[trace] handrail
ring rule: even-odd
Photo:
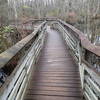
[[[88,56],[89,57],[90,56],[90,58],[93,53],[95,55],[95,59],[97,58],[99,59],[97,59],[99,63],[100,61],[100,47],[93,44],[89,41],[83,33],[71,25],[68,24],[60,20],[59,21],[60,23],[64,25],[64,28],[66,25],[67,29],[70,28],[72,30],[71,33],[76,34],[78,35],[77,39],[78,37],[80,42],[81,47],[80,48],[86,49],[84,50],[89,53],[87,55],[85,54],[87,56],[82,57],[83,60],[83,58],[87,60],[87,62],[88,64],[89,62],[92,67],[93,65],[91,63],[93,62],[90,63],[89,61],[88,60],[90,59],[85,58]],[[99,76],[99,71],[97,71],[94,69],[97,73]],[[100,67],[100,63],[98,66]],[[72,31],[73,31],[73,32],[72,33]],[[90,55],[89,55],[89,54],[90,54]]]
[[[36,22],[41,21],[54,21],[58,19],[56,18],[41,18],[39,19],[29,19],[24,22],[17,24],[18,25],[22,25],[24,24],[33,23],[34,21],[38,21]],[[13,24],[12,23],[12,25],[13,25]]]
[[[68,24],[63,21],[58,19],[58,20],[55,21],[52,25],[53,28],[58,30],[61,34],[62,32],[63,39],[64,39],[66,43],[69,48],[72,55],[75,59],[75,60],[79,67],[80,76],[82,89],[83,89],[83,95],[86,100],[99,100],[100,98],[100,47],[98,46],[96,46],[89,41],[82,32],[77,29],[71,25]]]
[[[65,21],[59,20],[58,20],[60,23],[70,28],[71,29],[73,29],[71,30],[75,32],[73,33],[78,35],[80,40],[81,40],[81,43],[84,48],[97,55],[98,56],[100,56],[100,46],[97,46],[91,43],[87,38],[82,32],[71,25],[67,23],[63,22]]]
[[[5,69],[7,68],[8,70],[9,68],[10,67],[12,62],[14,61],[12,60],[16,58],[14,57],[18,57],[21,53],[25,52],[20,59],[16,59],[18,60],[18,62],[15,67],[15,64],[14,67],[11,73],[9,74],[8,75],[6,80],[5,81],[5,82],[0,89],[0,100],[6,100],[9,96],[9,98],[13,98],[16,97],[11,95],[15,93],[12,91],[15,91],[16,93],[15,92],[16,96],[20,91],[24,91],[25,90],[21,87],[25,86],[25,88],[28,81],[32,67],[30,66],[35,65],[32,63],[35,63],[38,56],[43,45],[43,43],[45,35],[44,33],[46,25],[46,21],[39,25],[39,26],[33,33],[27,36],[27,37],[20,41],[12,47],[7,50],[1,54],[0,55],[0,69],[3,69],[5,72],[4,67]],[[10,62],[10,66],[8,66],[8,68],[7,67],[7,63],[8,65]],[[26,52],[25,50],[23,51],[23,49],[26,49]],[[19,91],[17,94],[17,89]],[[17,86],[16,88],[15,90],[15,86]],[[29,64],[28,65],[28,66],[25,65]],[[25,82],[22,81],[26,80],[25,81]],[[12,99],[7,99],[10,100]],[[20,52],[21,50],[22,52]],[[27,79],[27,83],[26,81]],[[17,100],[19,100],[18,98]],[[19,86],[20,85],[22,86]],[[18,97],[19,99],[19,96]]]
[[[37,33],[40,29],[41,31],[41,27],[44,25],[45,25],[46,22],[44,22],[40,25],[39,26],[34,32],[23,39],[17,43],[13,46],[2,53],[0,55],[0,68],[4,67],[4,65],[8,63],[11,59],[13,57],[27,44]]]

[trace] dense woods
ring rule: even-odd
[[[12,23],[16,24],[20,22],[23,22],[28,19],[40,18],[49,17],[56,17],[62,19],[78,28],[79,29],[85,33],[83,34],[87,34],[86,35],[91,41],[92,42],[97,44],[100,43],[100,27],[99,29],[100,23],[100,0],[0,0],[0,35],[0,41],[6,41],[6,39],[1,40],[3,39],[1,38],[6,38],[3,35],[4,32],[1,32],[7,30],[5,26],[9,26]],[[8,27],[10,31],[9,33],[11,32],[12,28],[11,30],[10,27]],[[5,45],[9,46],[8,44]],[[14,32],[13,33],[14,35]]]

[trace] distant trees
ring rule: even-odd
[[[78,28],[86,34],[91,41],[91,42],[95,42],[96,37],[100,37],[100,27],[99,29],[100,23],[100,0],[55,0],[55,6],[57,6],[53,9],[56,9],[58,13],[57,16],[58,17],[62,18],[63,19],[72,24],[74,23],[76,25],[74,26]]]
[[[12,20],[20,20],[32,18],[36,18],[51,17],[57,17],[62,19],[74,25],[85,33],[86,33],[89,38],[93,43],[97,35],[100,35],[100,31],[99,27],[100,23],[100,0],[0,0],[0,24],[2,24],[7,23],[7,19]]]
[[[8,8],[7,4],[7,0],[0,0],[0,27],[4,25],[7,25],[8,21],[8,12],[7,14],[8,10],[7,8]]]

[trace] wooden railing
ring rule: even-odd
[[[4,74],[5,79],[1,80],[4,81],[1,86],[0,89],[0,100],[22,100],[24,93],[28,83],[29,77],[30,79],[31,71],[33,74],[32,70],[33,72],[35,68],[34,65],[38,58],[40,52],[43,46],[43,45],[45,38],[46,22],[46,21],[44,22],[31,34],[22,40],[20,41],[15,45],[1,54],[0,55],[0,69]]]
[[[22,100],[23,98],[24,93],[27,86],[30,75],[31,75],[32,69],[34,70],[34,65],[36,61],[43,46],[45,35],[45,31],[47,22],[43,22],[35,31],[24,39],[19,42],[15,45],[6,51],[1,54],[0,55],[0,70],[2,70],[4,74],[4,79],[0,89],[0,100]],[[61,34],[62,32],[62,36],[65,41],[66,44],[69,48],[72,55],[79,67],[80,76],[82,89],[83,89],[83,95],[86,100],[100,100],[100,47],[93,45],[84,35],[84,34],[72,26],[66,23],[61,20],[55,19],[43,19],[49,21],[53,21],[53,25],[52,23],[53,28],[57,29]]]
[[[63,39],[64,39],[66,43],[69,48],[72,55],[79,67],[80,76],[81,80],[81,84],[83,91],[83,98],[85,98],[87,100],[100,100],[100,47],[94,45],[85,37],[83,33],[78,30],[74,27],[60,20],[55,21],[52,25],[52,27],[59,31],[61,34],[62,32]]]

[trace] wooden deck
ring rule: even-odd
[[[35,72],[31,77],[31,79],[28,87],[27,88],[26,93],[24,99],[25,100],[82,100],[82,94],[81,90],[80,79],[79,74],[78,67],[74,62],[71,56],[70,55],[68,50],[64,43],[64,42],[61,37],[59,33],[53,30],[48,29],[48,33],[47,40],[45,44],[44,49],[43,49],[40,57],[38,63],[37,63]]]

